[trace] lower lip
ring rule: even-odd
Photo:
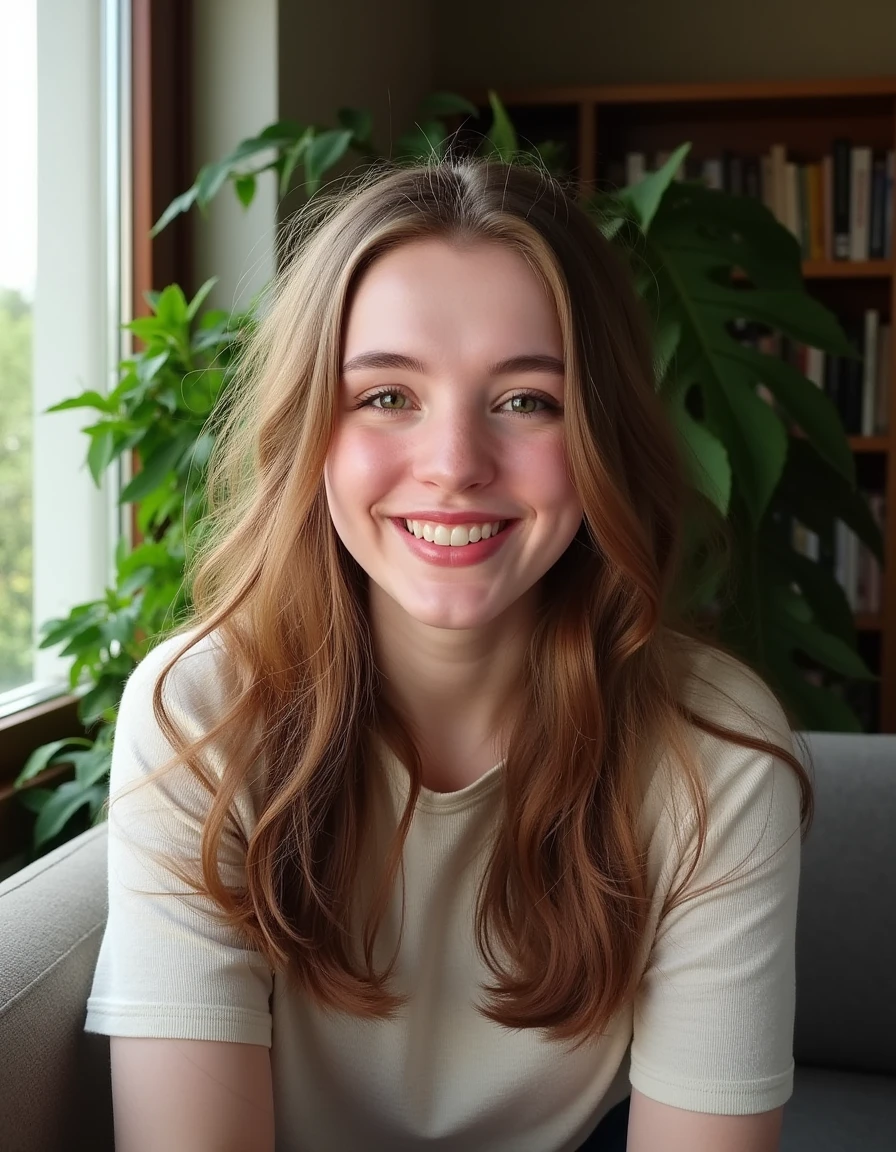
[[[437,545],[408,532],[402,520],[393,519],[392,522],[401,534],[412,553],[428,563],[445,567],[461,567],[473,565],[486,560],[498,552],[518,521],[510,521],[498,534],[487,539],[457,547]]]

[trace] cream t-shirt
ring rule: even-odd
[[[422,790],[404,851],[405,921],[393,988],[410,996],[406,1009],[390,1022],[370,1022],[322,1011],[287,988],[237,934],[215,925],[200,898],[141,895],[142,890],[186,893],[184,887],[133,846],[198,856],[200,826],[210,798],[190,773],[180,768],[113,805],[109,829],[108,918],[87,1009],[85,1031],[121,1036],[199,1039],[260,1044],[271,1049],[277,1152],[573,1152],[607,1111],[634,1088],[658,1101],[697,1112],[745,1114],[773,1109],[790,1098],[793,1077],[794,945],[799,861],[799,794],[794,772],[782,760],[700,733],[697,743],[708,787],[709,835],[694,889],[737,870],[737,879],[660,916],[683,854],[694,842],[687,805],[670,803],[668,776],[655,769],[640,816],[652,901],[636,1000],[603,1035],[574,1052],[537,1030],[509,1031],[477,1013],[481,985],[493,979],[475,949],[473,910],[488,837],[497,817],[502,767],[499,763],[468,788],[445,794]],[[708,683],[690,680],[684,688],[687,701],[717,721],[794,747],[785,716],[763,683],[743,665],[699,645],[691,665]],[[133,672],[123,694],[114,742],[111,793],[163,763],[172,752],[153,719],[152,688],[162,666],[185,641],[173,636],[154,649]],[[191,736],[208,730],[222,706],[226,656],[211,636],[179,662],[165,692],[173,718]],[[407,773],[386,751],[374,826],[384,843],[397,824],[408,789]],[[377,963],[393,955],[401,913],[400,880],[377,941]],[[261,773],[246,784],[235,808],[246,834],[251,834],[260,803]],[[240,884],[245,866],[235,839],[223,842],[224,881]],[[760,717],[759,729],[712,687],[719,687]],[[220,773],[220,757],[207,759]]]

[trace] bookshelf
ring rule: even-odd
[[[626,158],[638,153],[648,158],[647,169],[684,141],[692,141],[687,178],[695,176],[689,165],[717,164],[723,155],[750,158],[759,174],[759,194],[764,200],[772,152],[783,147],[791,167],[818,167],[817,178],[826,204],[833,203],[834,189],[834,141],[848,140],[878,159],[896,151],[896,78],[892,77],[686,84],[620,85],[504,90],[499,93],[521,138],[530,142],[553,140],[565,146],[569,170],[582,194],[627,182]],[[896,732],[896,339],[884,344],[877,387],[886,391],[886,424],[875,426],[875,435],[849,435],[860,487],[883,499],[884,564],[877,576],[876,609],[854,613],[860,653],[881,679],[865,713],[872,731]],[[807,289],[848,324],[859,325],[870,310],[877,314],[881,327],[896,324],[896,251],[892,236],[895,201],[892,159],[883,196],[890,216],[890,243],[882,257],[858,259],[835,258],[833,226],[826,213],[826,235],[805,236],[803,271]],[[480,91],[467,94],[479,108],[488,109],[488,93]],[[778,218],[784,221],[784,196],[798,193],[777,191]],[[805,211],[810,175],[800,204]],[[791,182],[804,177],[787,172]]]

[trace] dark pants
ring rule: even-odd
[[[605,1115],[596,1128],[579,1148],[578,1152],[626,1152],[628,1122],[630,1098],[626,1098],[614,1107]]]

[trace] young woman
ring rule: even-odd
[[[551,1152],[625,1147],[631,1152],[773,1152],[791,1088],[795,918],[801,825],[809,818],[810,788],[782,708],[760,677],[676,616],[690,494],[667,414],[657,394],[648,328],[623,260],[552,178],[527,166],[455,160],[384,172],[323,206],[282,274],[218,439],[210,480],[213,525],[193,570],[195,614],[135,669],[120,704],[111,780],[108,915],[85,1028],[110,1035],[117,1152],[171,1149],[283,1152]]]

